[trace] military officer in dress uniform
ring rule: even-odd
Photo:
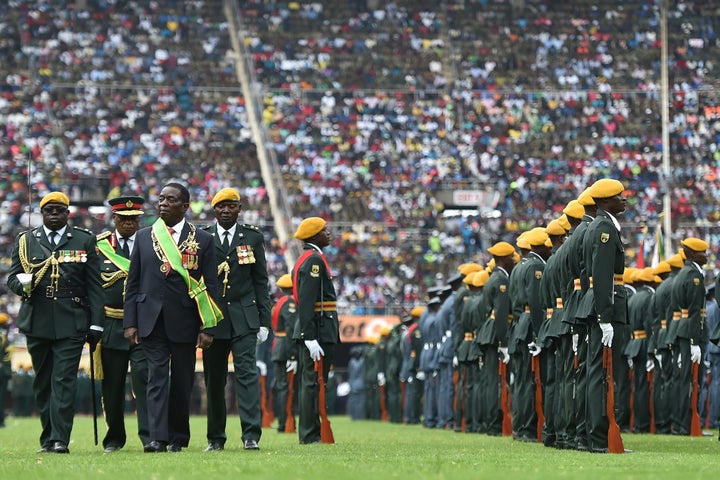
[[[68,226],[69,200],[63,192],[50,192],[39,202],[44,225],[19,234],[15,241],[7,284],[11,290],[23,298],[16,323],[21,332],[25,334],[35,373],[34,392],[42,427],[40,438],[41,452],[67,453],[74,416],[78,369],[84,343],[89,341],[92,349],[97,345],[104,321],[103,302],[104,296],[100,276],[100,265],[96,247],[95,235],[85,229]]]
[[[512,314],[509,281],[510,275],[515,266],[515,249],[508,242],[499,242],[487,249],[494,259],[494,267],[483,288],[482,300],[479,301],[479,317],[477,323],[477,336],[474,342],[480,347],[479,384],[477,390],[481,397],[477,410],[480,418],[479,431],[492,436],[502,435],[503,416],[500,401],[500,391],[499,362],[508,363],[510,359],[508,351],[508,329],[513,317]]]
[[[272,325],[274,336],[271,354],[271,359],[273,363],[275,372],[274,379],[273,396],[276,407],[276,416],[278,420],[278,432],[285,432],[285,426],[287,419],[287,403],[289,388],[288,373],[292,373],[294,381],[294,375],[297,371],[297,346],[287,334],[292,332],[297,319],[297,306],[292,296],[292,276],[288,273],[279,277],[275,284],[282,290],[282,295],[272,308]]]
[[[406,378],[406,391],[404,403],[404,411],[403,420],[405,424],[418,424],[420,420],[422,400],[424,389],[424,372],[419,368],[420,364],[420,357],[423,347],[422,335],[419,326],[419,319],[425,314],[425,307],[421,306],[415,306],[410,312],[404,322],[407,326],[407,330],[403,336],[401,345],[403,352],[403,365],[401,371],[401,379]]]
[[[617,326],[623,325],[627,322],[626,307],[626,290],[623,285],[625,255],[620,233],[620,225],[615,216],[625,211],[627,202],[623,196],[624,186],[620,181],[609,179],[600,179],[592,185],[589,193],[593,198],[597,208],[597,217],[588,227],[583,244],[584,252],[584,263],[588,274],[589,288],[578,311],[586,305],[588,324],[587,388],[587,432],[590,450],[597,453],[608,452],[608,420],[603,402],[598,400],[608,396],[605,384],[606,373],[602,363],[603,348],[614,347],[614,333]],[[613,365],[618,365],[623,361],[621,349],[613,348]]]
[[[124,339],[123,318],[123,309],[126,280],[130,264],[130,260],[144,200],[141,196],[120,196],[108,200],[111,209],[115,230],[102,233],[96,238],[101,261],[100,271],[105,295],[105,319],[100,348],[103,375],[102,394],[105,418],[108,429],[102,443],[106,454],[121,449],[127,440],[124,418],[126,380],[129,364],[131,373],[133,394],[136,401],[138,428],[138,434],[144,446],[150,441],[147,413],[147,382],[148,374],[146,357],[140,345],[131,345]]]
[[[706,323],[704,274],[702,268],[707,262],[708,243],[698,238],[691,237],[684,239],[681,243],[686,258],[684,266],[676,276],[671,294],[671,302],[681,312],[676,334],[675,346],[673,350],[673,361],[677,367],[673,384],[673,406],[671,420],[673,434],[686,435],[690,433],[691,410],[690,401],[693,381],[700,379],[692,379],[690,366],[694,363],[699,364],[702,358],[701,345],[707,340]]]
[[[267,340],[271,323],[271,312],[269,299],[268,280],[263,234],[256,226],[236,223],[242,206],[239,193],[234,188],[224,188],[216,193],[211,202],[217,222],[206,230],[214,236],[215,253],[218,263],[219,306],[223,312],[224,321],[218,324],[212,345],[203,351],[204,376],[207,393],[207,451],[223,450],[226,439],[226,414],[225,392],[228,368],[228,354],[232,352],[236,392],[242,432],[243,448],[247,450],[259,450],[258,443],[262,434],[262,417],[260,405],[260,387],[256,361],[256,345]]]
[[[319,384],[315,369],[315,362],[322,360],[323,369],[322,374],[326,382],[330,368],[334,361],[335,347],[340,341],[335,289],[333,283],[333,276],[322,249],[330,244],[332,237],[325,220],[319,217],[308,217],[299,224],[294,236],[303,242],[304,253],[298,258],[293,269],[293,294],[298,306],[299,318],[293,337],[300,345],[300,358],[302,363],[300,393],[300,418],[298,431],[300,444],[318,443],[320,439],[321,427],[318,402]]]
[[[10,325],[10,316],[6,313],[0,313],[0,427],[5,427],[5,405],[8,392],[8,388],[11,384],[12,375],[11,358],[11,348],[8,339],[8,329]]]

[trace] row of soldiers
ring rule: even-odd
[[[515,246],[502,241],[487,249],[493,259],[485,266],[472,263],[462,264],[446,286],[433,289],[426,308],[416,308],[380,340],[376,349],[382,351],[377,384],[382,384],[390,419],[398,420],[398,405],[404,401],[403,422],[419,423],[421,407],[423,425],[491,435],[511,435],[518,441],[537,442],[560,449],[574,449],[599,453],[624,453],[620,431],[698,434],[697,392],[707,340],[717,343],[720,332],[708,333],[705,305],[706,292],[703,271],[709,245],[699,238],[683,238],[678,253],[655,267],[628,269],[617,217],[626,209],[623,183],[613,179],[598,180],[564,208],[562,217],[518,236]]]

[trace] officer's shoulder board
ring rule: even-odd
[[[252,230],[256,232],[261,233],[261,232],[260,228],[254,225],[248,224],[241,224],[242,227],[247,229]]]
[[[212,229],[213,225],[203,225],[199,227],[201,228],[199,229],[206,231],[210,231]]]
[[[82,227],[76,226],[72,226],[73,230],[87,234],[91,236],[92,236],[96,235],[91,231],[88,229]]]
[[[113,234],[112,233],[111,231],[107,231],[103,232],[98,235],[97,236],[97,241],[99,241],[109,237]]]

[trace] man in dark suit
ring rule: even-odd
[[[147,364],[144,352],[139,345],[131,345],[124,339],[123,320],[123,308],[125,293],[125,286],[130,264],[130,256],[133,251],[144,199],[136,196],[120,196],[107,200],[111,208],[115,230],[102,233],[97,238],[101,261],[101,276],[105,293],[105,319],[100,350],[103,371],[102,396],[106,422],[108,429],[102,443],[106,454],[121,449],[125,444],[127,438],[124,419],[126,379],[129,365],[131,370],[132,386],[137,411],[138,433],[143,445],[150,442],[147,414]]]
[[[213,236],[184,219],[190,200],[187,188],[179,183],[168,183],[163,187],[158,198],[159,219],[151,226],[138,231],[129,269],[124,307],[124,336],[133,345],[141,344],[148,363],[147,403],[149,428],[151,441],[144,446],[144,452],[179,452],[188,445],[190,436],[189,421],[190,398],[194,381],[196,347],[207,348],[212,344],[214,328],[222,316],[214,300],[217,296],[217,268]]]
[[[95,235],[84,229],[68,226],[69,198],[61,192],[50,192],[39,202],[44,225],[22,233],[16,238],[12,255],[12,263],[8,279],[8,287],[23,298],[16,324],[26,337],[36,377],[33,387],[42,427],[40,452],[67,453],[73,423],[77,384],[77,373],[84,343],[87,339],[93,350],[99,339],[101,326],[104,320],[103,297]],[[94,330],[88,331],[90,324]]]
[[[318,381],[314,366],[316,361],[323,360],[323,379],[327,381],[329,370],[334,360],[335,347],[339,340],[339,330],[335,291],[329,266],[321,250],[330,244],[332,236],[326,226],[325,220],[319,217],[308,217],[301,222],[294,236],[304,242],[304,252],[298,259],[293,269],[293,293],[298,306],[298,325],[292,337],[300,343],[300,355],[302,366],[300,393],[300,418],[298,431],[300,444],[319,443],[321,426],[318,407]]]
[[[260,387],[256,361],[256,345],[267,340],[271,319],[266,261],[263,236],[256,226],[236,223],[242,206],[239,193],[233,188],[224,188],[214,196],[211,203],[213,207],[217,223],[206,230],[215,237],[214,244],[218,266],[217,271],[220,293],[219,297],[224,319],[215,330],[213,345],[203,351],[204,378],[207,392],[207,451],[223,450],[227,437],[225,432],[226,420],[225,388],[228,374],[228,354],[232,352],[239,418],[241,422],[243,446],[245,450],[259,450],[258,443],[262,434],[262,418],[260,402]]]
[[[625,258],[623,245],[620,235],[620,225],[616,217],[625,211],[627,202],[623,195],[624,187],[620,181],[609,179],[601,179],[592,185],[589,192],[597,207],[597,216],[587,228],[583,245],[584,262],[591,284],[582,302],[589,302],[587,321],[588,325],[587,378],[587,434],[589,442],[588,447],[593,452],[599,453],[608,452],[608,419],[602,399],[607,395],[604,383],[606,372],[602,365],[603,349],[607,347],[613,347],[613,366],[619,365],[624,361],[621,348],[616,348],[623,339],[615,338],[615,331],[627,323],[627,309],[626,290],[623,285],[623,278]]]

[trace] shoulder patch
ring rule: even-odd
[[[542,278],[543,274],[544,273],[540,270],[536,270],[534,273],[537,280],[540,280]]]
[[[204,225],[199,227],[201,228],[199,229],[206,231],[208,231],[212,229],[213,225]]]
[[[71,227],[75,230],[86,233],[92,236],[96,235],[93,232],[88,229],[82,227],[76,226]]]
[[[102,240],[112,235],[112,232],[110,231],[106,231],[104,232],[103,232],[98,235],[97,236],[97,240]]]
[[[610,236],[609,233],[601,233],[600,237],[600,241],[603,243],[607,243],[608,241]]]
[[[253,230],[257,232],[261,232],[260,228],[254,225],[246,224],[242,224],[243,227],[249,229]]]
[[[503,284],[499,286],[499,290],[501,293],[505,293],[507,290],[507,286]]]
[[[698,278],[694,278],[693,281],[694,285],[697,286],[700,284],[700,279]]]

